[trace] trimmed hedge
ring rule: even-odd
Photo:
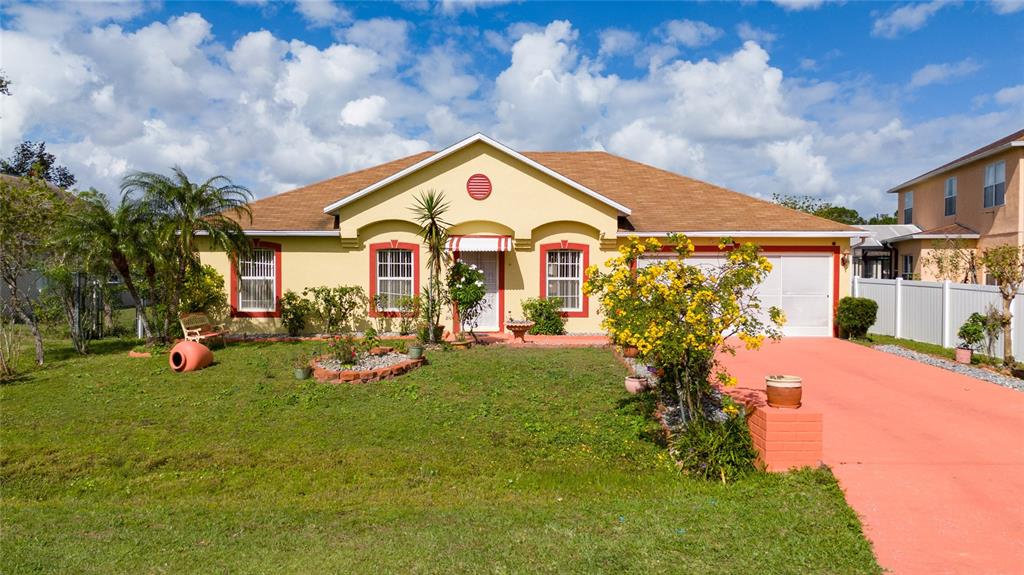
[[[867,298],[851,297],[845,297],[840,300],[836,316],[836,320],[840,330],[840,336],[848,338],[861,338],[865,337],[869,328],[876,322],[878,306],[875,301]]]

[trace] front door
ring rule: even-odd
[[[473,327],[475,332],[492,332],[499,331],[500,324],[499,309],[499,254],[495,252],[464,252],[459,254],[459,259],[465,263],[475,265],[483,272],[486,294],[482,306],[482,310]],[[472,326],[466,325],[467,330]]]

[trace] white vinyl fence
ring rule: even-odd
[[[975,312],[986,314],[990,306],[1001,311],[1001,297],[996,286],[938,282],[911,281],[900,279],[867,279],[854,277],[852,292],[855,297],[870,298],[879,304],[876,322],[869,332],[951,347],[958,345],[957,331],[970,315]],[[1024,357],[1024,321],[1020,321],[1024,313],[1024,292],[1019,292],[1011,308],[1013,319],[1011,324],[1014,356],[1018,358]],[[1002,357],[1002,335],[994,345],[995,356]]]

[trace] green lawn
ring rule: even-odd
[[[482,573],[879,573],[858,521],[827,470],[757,476],[727,486],[680,477],[655,441],[647,403],[624,394],[623,369],[608,351],[595,349],[536,350],[495,347],[431,354],[431,364],[392,382],[340,387],[292,380],[290,358],[307,344],[236,344],[216,352],[216,364],[200,373],[171,374],[163,356],[137,361],[123,355],[132,343],[99,342],[90,358],[59,357],[49,366],[0,389],[1,573]]]

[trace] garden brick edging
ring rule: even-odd
[[[367,383],[391,379],[404,374],[426,364],[426,358],[407,359],[393,365],[369,370],[344,370],[340,371],[330,370],[319,367],[318,363],[324,356],[313,358],[310,364],[313,378],[320,382],[327,383],[348,383],[352,384]]]

